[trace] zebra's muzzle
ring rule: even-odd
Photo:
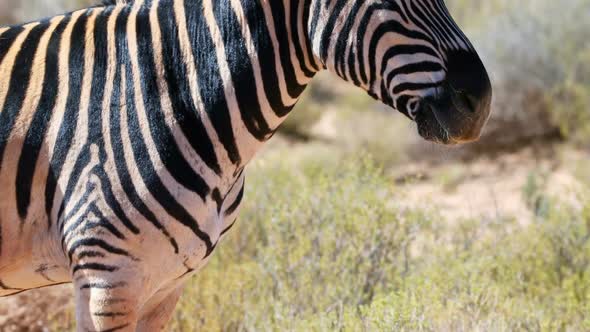
[[[439,143],[450,145],[472,142],[479,139],[490,113],[490,97],[479,98],[460,90],[456,90],[449,86],[445,88],[445,92],[438,96],[426,98],[422,100],[416,116],[416,122],[418,126],[418,132],[425,139]]]
[[[455,144],[471,142],[479,139],[490,114],[492,91],[491,84],[485,68],[476,54],[464,52],[452,54],[448,69],[448,76],[446,82],[435,96],[424,98],[420,103],[416,118],[420,135],[425,139],[445,144]]]

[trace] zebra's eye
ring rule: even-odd
[[[419,105],[419,101],[415,99],[408,102],[407,107],[407,111],[409,116],[413,119],[415,118],[418,111]]]

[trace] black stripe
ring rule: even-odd
[[[106,203],[114,213],[117,218],[121,221],[126,228],[134,234],[139,234],[140,232],[139,228],[128,218],[116,197],[113,192],[109,178],[104,169],[101,167],[95,169],[93,173],[96,174],[101,181],[101,186],[103,197]],[[106,154],[101,154],[101,164],[105,166],[107,157]]]
[[[89,250],[85,250],[87,251],[81,251],[77,256],[77,258],[79,261],[85,258],[104,258],[105,256],[105,254],[100,252]]]
[[[131,324],[127,323],[126,324],[120,325],[109,329],[97,331],[98,332],[115,332],[123,329],[129,326]]]
[[[381,99],[382,101],[385,105],[394,106],[394,102],[392,97],[388,91],[386,83],[386,81],[382,79],[380,83],[381,95]]]
[[[402,83],[398,85],[394,86],[392,90],[393,94],[399,94],[405,91],[414,91],[427,89],[434,88],[441,86],[444,82],[429,82],[427,83]]]
[[[92,283],[84,284],[78,288],[81,290],[88,289],[98,289],[109,290],[117,288],[126,286],[128,284],[125,282],[112,283],[104,282],[101,282],[97,283]]]
[[[137,15],[137,35],[138,55],[133,54],[130,56],[136,56],[139,63],[142,94],[146,116],[154,145],[163,164],[169,170],[170,175],[180,184],[189,190],[197,194],[204,200],[210,192],[210,188],[201,176],[197,174],[184,157],[165,119],[166,115],[161,107],[161,102],[156,71],[152,41],[149,8],[144,6]],[[148,138],[142,138],[139,126],[136,131],[130,134],[133,138],[144,140]],[[146,153],[143,158],[150,155]]]
[[[312,8],[313,16],[313,21],[311,22],[308,35],[310,36],[310,41],[313,43],[315,39],[316,33],[318,33],[318,25],[320,21],[321,15],[321,5],[322,1],[315,1],[315,4],[313,10]]]
[[[414,14],[422,20],[428,27],[428,32],[433,35],[437,37],[441,44],[446,45],[450,45],[449,37],[441,26],[440,26],[438,21],[434,18],[433,13],[429,12],[428,8],[422,7],[422,4],[414,2],[410,3],[410,5],[413,10]]]
[[[334,32],[335,25],[339,18],[341,13],[345,6],[348,2],[348,0],[337,0],[337,1],[330,13],[330,16],[322,32],[320,43],[320,58],[324,63],[328,63],[327,57],[329,49],[332,39],[331,37]]]
[[[130,313],[116,312],[95,312],[91,315],[98,317],[105,317],[109,318],[122,317],[126,316]]]
[[[240,204],[243,198],[244,194],[244,189],[245,185],[243,183],[239,193],[233,203],[226,209],[224,213],[226,216],[229,215],[230,215],[236,211]]]
[[[213,170],[216,174],[221,175],[221,168],[217,159],[213,144],[207,132],[191,94],[189,83],[190,79],[183,58],[180,45],[179,34],[176,22],[171,18],[170,13],[174,11],[171,3],[162,3],[158,11],[158,17],[160,25],[163,51],[162,58],[165,71],[165,79],[170,96],[175,118],[183,133],[191,145],[192,149],[198,154],[208,167]]]
[[[208,115],[216,131],[220,141],[227,152],[230,159],[233,164],[237,165],[241,164],[241,158],[233,132],[229,110],[227,103],[225,99],[223,82],[220,75],[216,55],[216,50],[206,22],[202,12],[201,2],[184,1],[188,32],[192,49],[195,50],[194,55],[195,64],[198,75],[200,93],[204,108]]]
[[[137,112],[134,103],[133,83],[134,85],[133,74],[130,67],[126,65],[127,69],[127,93],[128,133],[130,137],[137,168],[143,179],[143,181],[154,198],[160,203],[167,213],[192,230],[194,234],[204,241],[208,249],[212,248],[209,236],[205,232],[201,231],[197,222],[174,197],[166,188],[162,182],[149,158],[145,158],[148,154],[146,145],[142,138],[139,134],[141,125],[137,117]]]
[[[10,28],[1,35],[0,36],[0,64],[1,64],[6,55],[9,51],[14,42],[20,34],[24,31],[24,27],[18,26],[20,27],[14,27]]]
[[[83,247],[97,247],[102,249],[108,252],[113,254],[118,255],[129,257],[130,256],[128,252],[122,249],[115,247],[100,239],[92,238],[86,239],[79,240],[70,245],[68,251],[68,257],[71,262],[72,258],[76,250]]]
[[[235,220],[227,227],[220,233],[220,237],[221,237],[231,230],[235,225],[237,220],[237,219]]]
[[[271,131],[263,115],[257,95],[257,89],[252,64],[250,60],[243,36],[241,34],[241,28],[240,23],[231,6],[227,0],[213,1],[213,7],[214,15],[218,25],[223,43],[225,47],[227,61],[232,79],[230,84],[234,85],[235,94],[242,120],[248,131],[259,141],[264,141],[268,138]]]
[[[88,144],[93,144],[98,147],[99,152],[100,165],[94,168],[93,172],[100,180],[101,184],[102,196],[105,202],[128,230],[135,234],[139,234],[140,230],[126,215],[113,192],[111,182],[104,169],[104,165],[107,164],[107,156],[102,128],[103,116],[103,104],[107,75],[107,71],[109,67],[108,58],[108,48],[105,47],[108,43],[108,24],[113,8],[108,8],[96,17],[94,31],[94,42],[95,50],[91,97],[89,113],[88,138]],[[115,236],[119,237],[123,236],[110,224],[106,224],[103,216],[99,217],[102,226],[110,230]],[[99,213],[100,213],[95,204],[92,208]]]
[[[464,33],[459,27],[448,10],[448,9],[443,1],[437,1],[436,4],[438,7],[440,12],[443,13],[443,19],[446,25],[453,35],[459,37],[471,50],[472,48],[471,42],[468,39]]]
[[[78,200],[76,204],[70,211],[63,219],[67,221],[68,220],[70,219],[76,214],[88,203],[88,199],[94,190],[96,189],[96,185],[92,183],[87,183],[85,192],[84,193]]]
[[[62,195],[62,200],[58,212],[57,217],[60,233],[63,229],[65,222],[68,219],[62,217],[65,210],[71,198],[73,198],[75,189],[82,175],[83,170],[90,163],[90,149],[87,144],[84,148],[82,148],[69,176],[65,191]],[[85,197],[87,199],[91,191],[96,187],[92,185],[86,189],[88,195],[84,195],[78,202],[74,208],[83,206],[86,202],[82,201]]]
[[[26,219],[31,198],[32,184],[37,162],[43,145],[44,140],[57,98],[58,88],[55,80],[59,72],[59,63],[60,40],[64,30],[71,17],[66,17],[59,24],[53,32],[47,47],[45,62],[45,69],[42,92],[37,109],[34,114],[28,131],[25,138],[18,165],[16,179],[17,187],[17,207],[19,215],[22,220]]]
[[[287,87],[289,93],[292,98],[296,98],[299,97],[306,87],[305,85],[299,85],[298,83],[294,66],[292,62],[289,44],[289,34],[286,26],[289,22],[285,15],[286,12],[283,1],[270,1],[267,3],[271,6],[272,16],[274,20],[275,33],[279,44],[279,53]],[[319,4],[321,1],[317,1]]]
[[[50,167],[46,183],[45,198],[45,206],[48,219],[52,219],[52,209],[57,187],[57,182],[60,176],[75,133],[76,133],[81,91],[83,83],[83,79],[85,63],[84,55],[85,51],[85,33],[88,17],[90,12],[87,12],[80,16],[78,20],[74,25],[70,42],[69,67],[69,88],[65,113],[59,130],[55,147],[53,153],[53,157],[50,162]]]
[[[32,29],[21,46],[21,48],[16,56],[12,69],[9,86],[6,99],[4,103],[2,112],[0,114],[0,170],[3,166],[2,163],[6,146],[10,135],[16,122],[16,120],[23,105],[27,90],[29,86],[33,62],[35,55],[41,36],[47,28],[47,24],[40,24]]]
[[[72,274],[74,274],[79,271],[97,271],[114,272],[118,270],[119,268],[115,266],[108,265],[97,263],[88,263],[86,264],[78,264],[73,267]]]
[[[431,28],[429,27],[424,25],[424,23],[422,22],[414,15],[413,10],[411,7],[411,2],[402,1],[401,3],[404,10],[404,11],[408,17],[408,20],[415,26],[420,30],[424,31],[426,34]],[[437,37],[436,36],[432,36],[431,41],[431,45],[432,43],[433,47],[438,49],[439,45],[439,41]]]
[[[249,28],[252,34],[252,39],[256,50],[258,54],[259,63],[261,67],[261,73],[266,96],[276,115],[282,117],[289,113],[292,107],[286,107],[283,103],[279,86],[278,70],[275,59],[276,56],[268,28],[262,5],[259,1],[241,0],[242,6],[246,14]]]
[[[216,203],[217,208],[217,212],[220,213],[221,211],[222,206],[223,202],[223,197],[222,199],[221,194],[218,188],[215,188],[213,191],[211,196],[212,198]]]
[[[107,75],[107,71],[109,67],[108,59],[109,55],[108,42],[108,22],[112,13],[112,8],[108,8],[96,16],[93,33],[94,43],[94,63],[93,67],[91,88],[89,108],[88,127],[88,139],[89,143],[96,144],[100,147],[100,153],[104,153],[102,126],[102,114],[104,97]]]
[[[88,209],[87,213],[92,213],[98,220],[98,222],[94,222],[87,225],[82,229],[83,231],[97,227],[101,227],[107,230],[112,234],[119,239],[124,240],[126,239],[125,235],[120,232],[110,221],[110,220],[105,217],[102,212],[95,203],[91,203]],[[87,216],[84,217],[87,219]]]
[[[126,84],[122,80],[121,66],[117,65],[116,69],[110,109],[111,113],[110,120],[111,145],[116,169],[119,178],[120,184],[129,200],[135,209],[143,216],[168,239],[177,254],[179,249],[176,240],[170,235],[165,227],[160,223],[155,215],[144,203],[138,193],[133,183],[125,162],[125,158],[121,133],[120,120],[122,84]],[[124,63],[129,61],[128,49],[126,33],[126,27],[130,10],[128,7],[122,10],[117,18],[115,32],[117,43],[117,63]],[[113,203],[118,201],[113,198]],[[112,191],[109,196],[113,196]],[[109,203],[111,207],[114,205]]]
[[[361,1],[356,1],[353,5],[344,25],[340,31],[335,47],[335,69],[338,75],[343,78],[346,78],[346,61],[345,57],[348,46],[350,49],[350,53],[354,53],[354,44],[350,46],[348,45],[348,41],[351,36],[352,29],[362,6],[365,3]],[[356,77],[356,74],[351,73],[356,70],[353,63],[349,68],[351,79],[355,85],[359,85],[360,83]]]
[[[162,162],[175,180],[189,190],[199,195],[202,199],[206,199],[210,189],[204,179],[198,174],[194,170],[184,157],[173,136],[171,130],[166,123],[165,115],[161,107],[158,86],[151,35],[152,33],[150,23],[149,8],[145,7],[140,10],[137,16],[137,31],[141,32],[136,35],[137,39],[138,51],[137,59],[139,64],[141,79],[141,85],[145,110],[148,119],[148,123],[152,136],[153,141]],[[143,141],[145,138],[141,137],[141,132],[138,125],[135,131],[130,132],[130,136]],[[144,160],[148,154],[143,155]]]
[[[314,53],[313,55],[312,39],[310,39],[310,32],[308,24],[311,12],[311,6],[312,0],[304,0],[304,7],[303,12],[304,10],[303,23],[304,37],[306,41],[306,55],[310,62],[312,66],[312,70],[317,71],[321,70],[316,63]]]
[[[381,5],[375,4],[371,4],[367,9],[360,22],[356,37],[358,41],[357,54],[356,53],[357,58],[356,60],[359,66],[360,81],[365,84],[368,84],[367,74],[366,72],[364,58],[365,40],[370,21],[375,11],[382,9]]]
[[[202,231],[197,222],[174,197],[166,188],[159,177],[151,161],[144,156],[149,156],[146,144],[141,135],[140,123],[137,114],[137,110],[135,106],[134,85],[135,83],[130,64],[126,66],[126,86],[127,96],[126,100],[128,119],[128,134],[130,138],[136,166],[147,188],[168,214],[184,225],[192,230],[194,234],[202,240],[206,245],[208,255],[212,247],[212,243],[208,234]]]
[[[123,240],[127,238],[106,218],[98,208],[94,202],[88,206],[87,210],[84,215],[79,218],[73,223],[71,223],[65,231],[60,232],[62,235],[62,248],[68,239],[68,238],[78,233],[83,233],[90,230],[101,227],[108,231],[117,238]],[[89,222],[89,216],[91,212],[95,217],[99,221],[95,222]],[[82,226],[81,230],[79,228]]]
[[[371,37],[371,40],[369,48],[369,55],[373,54],[377,54],[377,47],[379,42],[385,34],[392,32],[399,34],[411,39],[422,40],[426,41],[432,45],[431,38],[421,32],[408,29],[398,22],[394,21],[387,21],[379,25]],[[377,58],[374,56],[369,56],[369,86],[372,86],[377,76],[376,67]]]
[[[446,37],[449,41],[449,47],[454,47],[459,48],[460,46],[459,41],[455,37],[459,35],[453,27],[449,25],[449,23],[446,19],[446,13],[443,9],[442,11],[438,8],[432,7],[435,5],[429,2],[427,5],[429,8],[434,19],[433,19]],[[456,26],[453,22],[452,24]]]
[[[394,78],[398,75],[409,74],[421,72],[436,72],[444,70],[441,64],[434,62],[426,61],[414,63],[401,66],[395,69],[388,73],[387,77],[384,82],[389,85]]]
[[[299,12],[298,7],[302,5],[301,1],[290,1],[290,15],[291,35],[292,45],[294,46],[295,50],[296,57],[299,63],[299,66],[307,77],[311,77],[315,74],[306,66],[303,51],[302,46],[300,42],[299,29],[298,30],[299,24],[307,25],[307,21],[300,22],[300,18],[298,16]],[[307,36],[303,36],[305,41],[307,40]],[[309,46],[309,43],[306,45]]]

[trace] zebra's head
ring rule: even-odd
[[[348,81],[363,88],[371,95],[416,121],[419,134],[428,140],[448,144],[467,142],[478,139],[489,116],[492,90],[488,75],[482,62],[470,42],[455,23],[442,0],[312,0],[309,24],[310,37],[315,57],[326,67]]]

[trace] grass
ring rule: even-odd
[[[352,331],[398,330],[405,331],[577,331],[590,329],[590,321],[586,314],[590,308],[590,201],[579,207],[568,206],[554,198],[546,197],[546,208],[533,224],[522,226],[510,219],[489,221],[465,220],[449,225],[433,211],[410,211],[401,209],[388,199],[395,189],[390,179],[368,158],[338,163],[332,166],[307,160],[295,167],[273,162],[258,164],[249,185],[247,205],[239,225],[223,245],[209,266],[192,281],[181,301],[172,326],[173,330],[273,331],[282,330],[329,331],[333,330]],[[523,190],[523,199],[536,199],[542,196],[542,186],[530,181]]]

